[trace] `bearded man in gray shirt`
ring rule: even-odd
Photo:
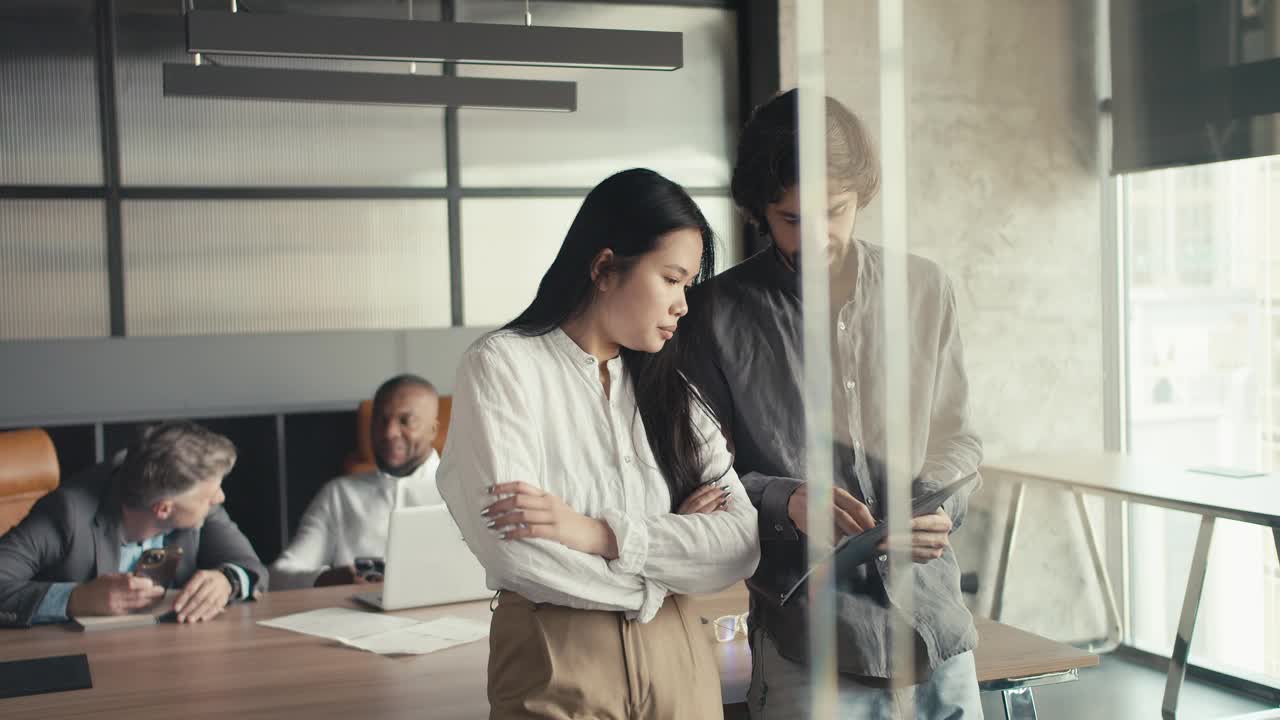
[[[807,599],[799,592],[783,606],[778,598],[806,569],[806,515],[809,493],[804,481],[805,460],[797,129],[797,92],[793,89],[756,109],[741,136],[732,183],[734,202],[772,243],[766,249],[694,290],[685,324],[686,371],[715,411],[735,451],[735,467],[758,511],[762,556],[750,582],[753,674],[747,702],[753,719],[808,717],[810,675],[807,668]],[[973,655],[978,636],[961,596],[958,565],[948,537],[963,522],[972,484],[949,498],[937,513],[913,519],[913,614],[906,616],[888,590],[886,555],[837,578],[838,709],[841,718],[982,718]],[[831,324],[835,537],[857,533],[883,521],[885,434],[885,329],[883,325],[883,249],[851,238],[856,216],[875,196],[880,175],[876,152],[860,120],[839,102],[826,98],[829,193],[826,257],[804,259],[803,267],[831,273]],[[907,269],[912,492],[916,497],[978,470],[982,447],[968,421],[968,397],[954,293],[946,275],[929,260],[909,255]],[[891,625],[916,646],[916,667],[912,677],[890,677]]]

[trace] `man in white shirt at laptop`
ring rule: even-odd
[[[355,566],[356,557],[383,557],[386,548],[389,520],[392,508],[443,503],[436,486],[436,471],[440,461],[432,446],[438,430],[438,393],[432,384],[417,375],[406,374],[391,378],[380,386],[374,396],[370,432],[377,470],[332,479],[318,492],[303,515],[296,536],[271,567],[272,590],[331,585],[368,583]]]

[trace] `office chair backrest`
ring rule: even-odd
[[[57,487],[59,483],[59,466],[54,446],[48,434],[41,428],[0,433],[0,534],[4,533],[23,519],[37,500]]]

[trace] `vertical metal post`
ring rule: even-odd
[[[126,325],[121,203],[120,157],[115,72],[116,36],[114,0],[98,0],[96,6],[96,76],[98,95],[98,109],[101,137],[106,243],[110,323],[111,337],[124,337],[127,333]]]
[[[282,549],[288,547],[290,536],[288,504],[288,484],[286,426],[284,414],[275,414],[275,421],[277,476],[277,486],[279,505],[279,529]]]
[[[461,191],[459,146],[460,147],[458,110],[456,106],[445,107],[445,153],[448,238],[450,273],[451,323],[455,327],[464,325],[462,247],[462,233],[460,215]],[[448,22],[456,21],[457,0],[442,0],[441,7],[442,20]],[[457,76],[457,63],[445,62],[443,68],[443,75],[448,76]]]

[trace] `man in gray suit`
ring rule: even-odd
[[[172,586],[180,588],[172,608],[178,622],[200,622],[218,616],[229,603],[255,597],[266,590],[268,574],[252,547],[221,505],[225,498],[220,483],[236,462],[236,450],[229,440],[194,423],[178,421],[149,428],[120,461],[100,464],[65,483],[35,504],[29,515],[0,539],[0,627],[26,627],[36,623],[62,622],[71,617],[127,614],[154,605],[167,588],[136,573],[140,559],[180,553]]]

